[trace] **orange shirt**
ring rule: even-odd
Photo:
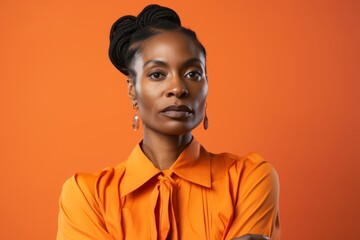
[[[274,168],[255,153],[240,157],[228,153],[216,154],[207,152],[194,138],[170,168],[164,171],[157,169],[142,151],[139,145],[135,147],[127,161],[122,162],[115,168],[107,168],[96,174],[77,173],[65,182],[61,193],[57,240],[85,240],[92,239],[97,240],[114,239],[192,239],[231,239],[249,233],[268,235],[273,240],[280,239],[278,195],[278,177]]]

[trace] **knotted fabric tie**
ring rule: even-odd
[[[178,239],[178,235],[176,219],[177,219],[176,212],[177,203],[176,202],[176,191],[174,191],[176,184],[174,180],[170,176],[166,175],[158,175],[157,179],[159,180],[152,192],[150,197],[151,205],[151,213],[152,217],[151,226],[151,240],[164,240],[169,239],[176,240]]]

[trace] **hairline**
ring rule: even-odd
[[[186,36],[193,41],[203,55],[206,62],[206,54],[205,51],[204,53],[201,47],[201,43],[196,43],[198,42],[183,31],[185,30],[189,30],[181,26],[171,29],[160,29],[153,26],[148,26],[149,28],[153,28],[154,34],[147,38],[136,42],[131,43],[132,39],[130,40],[130,44],[128,48],[128,50],[134,48],[138,48],[136,52],[133,55],[130,62],[129,62],[127,67],[128,69],[129,77],[134,79],[135,81],[136,75],[135,70],[131,67],[134,63],[135,58],[141,53],[143,45],[148,41],[159,34],[169,32],[178,32]],[[204,67],[206,72],[206,64],[205,62],[205,66]]]

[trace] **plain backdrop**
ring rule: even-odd
[[[360,85],[359,56],[360,2],[356,0],[295,0],[291,1],[245,0],[196,0],[129,1],[121,0],[77,0],[47,1],[1,0],[0,7],[0,164],[0,239],[9,240],[28,239],[35,240],[56,239],[58,200],[63,182],[77,171],[94,172],[108,166],[113,166],[126,158],[132,149],[141,139],[141,131],[132,132],[131,121],[134,112],[127,96],[125,77],[112,66],[107,56],[109,31],[113,22],[123,15],[139,13],[145,5],[154,2],[174,8],[181,16],[183,25],[195,30],[208,52],[207,64],[209,80],[208,115],[210,128],[206,131],[199,127],[193,134],[211,152],[230,152],[241,155],[255,150],[277,169],[281,182],[280,203],[282,235],[283,240],[342,239],[360,239],[359,225],[360,221]]]

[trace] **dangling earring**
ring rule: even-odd
[[[139,128],[140,123],[138,122],[140,122],[137,112],[138,106],[137,108],[137,103],[133,103],[133,107],[135,111],[135,112],[132,122],[132,127],[134,131],[138,130]]]
[[[207,103],[205,103],[205,115],[203,121],[203,126],[206,131],[208,128],[208,118],[206,113]]]

